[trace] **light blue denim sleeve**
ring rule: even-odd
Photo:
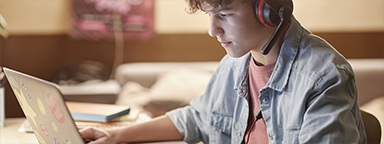
[[[358,130],[364,130],[360,114],[357,101],[357,94],[354,82],[353,74],[350,69],[341,66],[341,67],[336,68],[324,75],[315,83],[313,96],[308,98],[307,109],[303,118],[303,123],[300,131],[299,138],[300,143],[366,143],[365,138],[365,133]]]
[[[172,121],[175,125],[179,132],[184,136],[183,141],[185,141],[189,143],[196,143],[200,141],[202,141],[200,135],[200,131],[198,125],[202,124],[201,119],[199,119],[199,113],[191,107],[190,106],[186,106],[186,107],[174,110],[166,113],[167,115]]]

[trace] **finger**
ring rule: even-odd
[[[110,136],[108,132],[102,129],[94,128],[89,128],[88,130],[83,130],[85,131],[87,131],[91,132],[93,137],[91,141],[88,142],[88,144],[107,144],[112,142],[109,140],[109,136]]]
[[[95,137],[95,129],[91,127],[87,127],[85,128],[79,130],[79,131],[81,135],[84,139],[94,139]]]

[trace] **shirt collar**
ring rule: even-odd
[[[288,82],[290,74],[292,70],[293,64],[298,53],[298,51],[300,39],[303,29],[299,22],[292,15],[291,22],[291,23],[287,32],[280,51],[279,56],[277,60],[276,65],[269,81],[266,86],[269,87],[273,89],[278,91],[282,91],[284,89]]]

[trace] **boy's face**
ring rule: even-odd
[[[254,9],[252,4],[247,0],[246,1],[240,0],[234,0],[234,2],[224,8],[222,7],[215,8],[208,4],[204,2],[203,9],[210,17],[210,22],[209,35],[212,37],[217,37],[217,39],[225,49],[230,56],[235,57],[240,57],[252,50],[260,51],[262,47],[266,42],[270,36],[266,30],[267,28],[262,26],[256,19]]]

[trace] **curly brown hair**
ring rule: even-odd
[[[225,7],[230,4],[236,0],[186,0],[188,4],[189,8],[189,11],[187,12],[194,13],[195,13],[199,11],[204,11],[202,7],[203,3],[207,3],[215,8],[221,7]],[[241,0],[244,2],[249,1],[247,0]],[[251,0],[253,2],[257,0]]]

